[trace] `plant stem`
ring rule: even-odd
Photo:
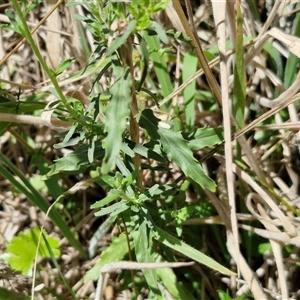
[[[180,3],[179,0],[172,0],[172,3],[175,10],[179,17],[186,34],[189,38],[191,38],[193,45],[194,45],[196,54],[202,68],[205,74],[212,91],[214,94],[220,106],[221,108],[222,106],[222,99],[221,95],[220,88],[213,74],[209,67],[205,57],[198,37],[196,34],[193,22],[191,18],[191,26],[189,23],[184,13]],[[187,0],[185,3],[187,4],[187,8],[190,9],[190,4]],[[192,24],[192,29],[191,27]]]
[[[130,117],[130,132],[131,140],[136,143],[138,144],[139,142],[139,126],[136,120],[136,116],[139,112],[139,110],[136,95],[134,76],[134,71],[132,57],[132,52],[133,48],[132,43],[132,36],[129,36],[129,37],[125,43],[121,46],[121,58],[124,64],[124,65],[129,66],[132,79],[131,94]],[[135,154],[133,161],[135,168],[140,168],[141,164],[141,160],[140,155],[136,154]],[[137,179],[140,184],[141,184],[142,180],[142,174],[143,173],[139,172]]]
[[[85,124],[85,122],[78,118],[72,107],[70,106],[59,85],[57,81],[53,71],[49,68],[46,62],[42,56],[32,37],[31,33],[27,25],[26,19],[25,19],[17,0],[12,0],[12,3],[17,14],[21,22],[22,22],[22,26],[20,26],[20,30],[22,34],[27,40],[31,47],[35,55],[38,59],[44,70],[47,74],[53,85],[60,99],[63,103],[65,107],[68,111],[78,123]],[[59,0],[55,7],[58,7],[62,2],[63,4],[63,0]]]

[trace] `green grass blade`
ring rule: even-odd
[[[4,155],[0,153],[0,162],[1,160],[0,168],[0,172],[6,179],[10,181],[12,185],[25,195],[30,202],[31,202],[45,213],[46,213],[50,205],[31,184],[28,180]],[[73,246],[80,252],[85,256],[86,254],[78,240],[76,239],[68,226],[62,218],[60,214],[54,208],[50,211],[49,216],[56,226],[58,226],[62,233],[68,240],[72,246]],[[15,178],[12,174],[16,175],[20,179],[22,183]],[[12,172],[10,172],[5,168],[3,167],[3,163],[8,169]]]
[[[54,265],[57,269],[62,280],[64,284],[68,290],[70,294],[74,300],[78,299],[75,294],[71,287],[67,281],[65,277],[62,273],[60,269],[60,267],[49,243],[47,239],[44,234],[45,233],[42,233],[42,237],[44,241],[51,258],[52,261]]]
[[[244,127],[244,115],[246,96],[246,77],[244,57],[243,48],[243,21],[241,9],[239,3],[237,3],[237,22],[236,41],[236,45],[235,49],[236,51],[235,60],[234,75],[233,98],[233,108],[234,116],[240,129]]]
[[[287,89],[289,88],[295,79],[297,73],[299,68],[298,66],[300,59],[295,54],[291,53],[290,54],[286,64],[284,80],[284,88]],[[300,12],[298,12],[294,21],[294,32],[293,36],[300,37]]]
[[[185,113],[186,123],[189,128],[193,127],[195,123],[195,102],[196,86],[196,82],[194,81],[186,87],[183,92],[184,101],[185,107]],[[192,76],[192,75],[196,73],[198,61],[197,57],[190,52],[188,52],[184,57],[183,61],[183,65],[182,78],[183,83]]]
[[[163,96],[164,97],[166,97],[173,92],[173,87],[167,66],[165,59],[163,57],[158,51],[161,47],[159,40],[157,36],[149,36],[148,34],[144,33],[144,37],[149,48],[150,58],[153,60],[154,66],[155,71],[159,82],[160,82],[161,86],[161,92]]]

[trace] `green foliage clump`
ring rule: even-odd
[[[8,262],[12,270],[20,271],[24,275],[32,275],[32,269],[35,259],[37,252],[37,258],[41,258],[46,257],[50,258],[52,254],[55,256],[59,256],[60,252],[58,248],[59,246],[59,240],[52,236],[48,236],[44,230],[42,233],[43,237],[38,244],[38,242],[41,231],[37,228],[28,230],[26,233],[21,232],[11,240],[6,249],[8,251],[1,258]],[[52,253],[49,253],[48,247],[51,247]]]

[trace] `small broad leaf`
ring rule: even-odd
[[[227,292],[220,290],[217,291],[219,296],[220,300],[232,300],[232,299],[229,294],[227,290]]]
[[[151,2],[150,0],[150,2],[153,6],[151,7],[151,11],[153,12],[157,12],[166,8],[168,4],[169,1],[167,0],[162,0],[160,1],[154,2],[154,6]]]
[[[109,172],[114,167],[122,145],[122,135],[126,128],[127,122],[127,118],[130,112],[129,106],[131,99],[130,95],[131,89],[132,79],[128,68],[124,68],[120,66],[113,64],[113,74],[117,79],[113,86],[112,86],[110,90],[112,97],[110,102],[107,107],[105,130],[108,134],[103,143],[105,150],[105,155],[101,171],[105,174]]]
[[[25,233],[22,232],[18,234],[18,236],[14,237],[8,245],[7,247],[8,255],[5,259],[9,262],[10,266],[13,270],[21,271],[25,275],[29,275],[31,272],[35,257],[40,230],[39,228],[31,229]],[[48,243],[50,246],[55,256],[60,256],[60,251],[58,250],[59,244],[59,240],[53,237],[47,235],[45,231],[43,231]],[[42,238],[38,250],[38,257],[51,257],[47,249],[45,241]]]

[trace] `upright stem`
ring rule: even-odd
[[[65,107],[71,115],[75,118],[78,123],[84,124],[85,122],[80,119],[76,117],[76,114],[73,109],[69,104],[59,85],[54,73],[48,66],[35,43],[31,33],[29,29],[25,18],[23,13],[22,12],[17,0],[12,0],[12,3],[17,14],[22,24],[19,25],[22,35],[26,38],[32,49],[35,55],[38,59],[43,69],[47,74],[53,85],[60,99],[63,103]],[[63,0],[59,0],[55,7],[58,7],[62,2],[63,4]]]
[[[209,67],[207,62],[197,35],[193,21],[190,19],[191,23],[190,25],[184,13],[179,0],[172,0],[173,6],[179,18],[187,36],[191,39],[194,46],[196,55],[205,74],[208,82],[220,106],[222,107],[222,100],[220,88],[213,74]],[[191,9],[189,1],[186,1],[188,12],[190,15],[190,9]]]
[[[139,112],[138,104],[136,94],[135,84],[134,77],[134,71],[132,58],[132,54],[133,50],[132,41],[133,37],[129,36],[127,40],[121,47],[121,57],[123,64],[129,67],[132,79],[131,93],[130,116],[130,136],[132,141],[139,144],[139,126],[136,120],[136,117]],[[139,154],[135,154],[133,161],[135,168],[140,168],[141,164],[141,159]],[[141,185],[142,181],[142,174],[143,173],[139,172],[138,177],[138,181]]]

